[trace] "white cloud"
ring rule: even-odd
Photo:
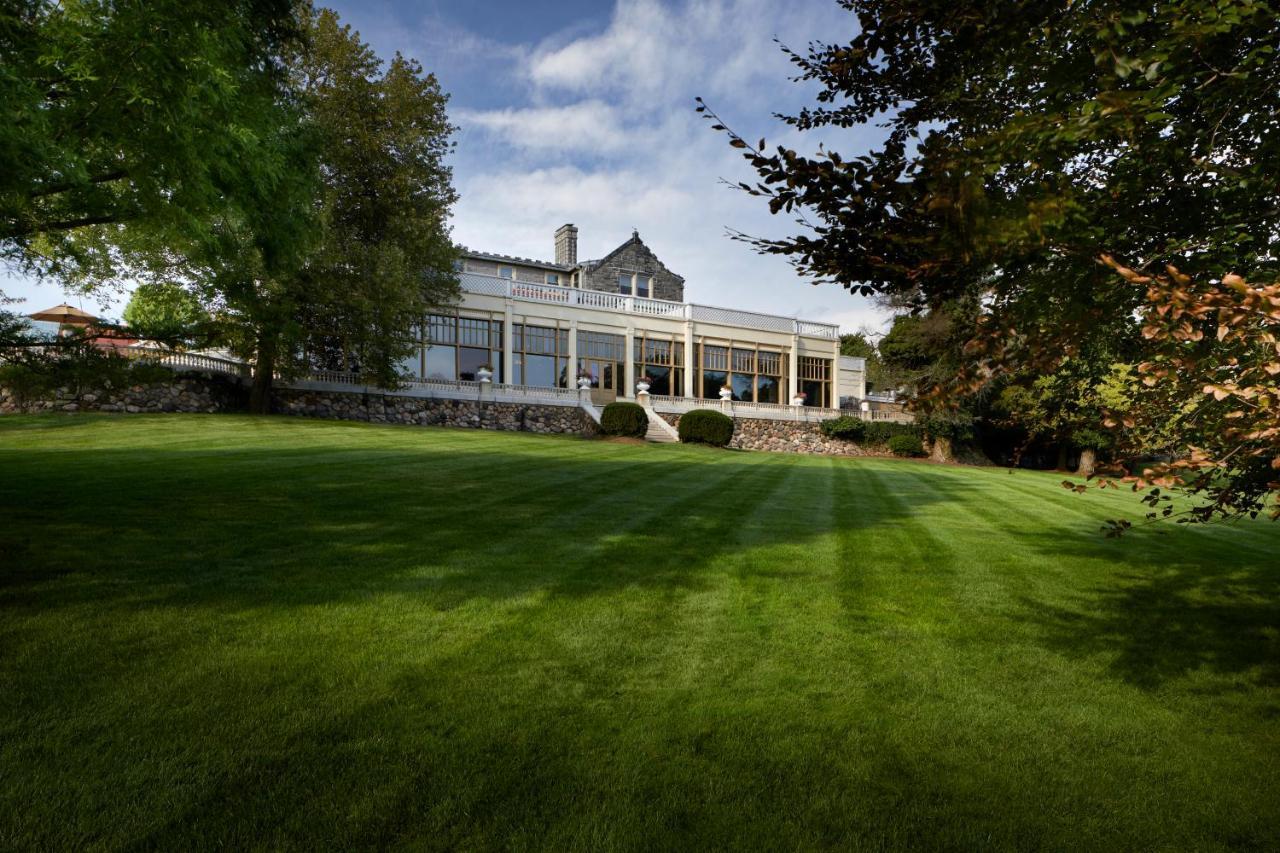
[[[634,144],[635,140],[627,135],[622,117],[613,105],[595,99],[559,106],[490,110],[457,110],[452,117],[465,131],[475,127],[489,132],[514,147],[529,149],[551,149],[565,151],[613,152]]]
[[[465,128],[455,172],[461,197],[454,221],[457,240],[473,248],[540,258],[551,257],[554,228],[567,221],[579,225],[580,258],[600,257],[627,238],[634,227],[669,267],[686,278],[687,300],[836,322],[848,330],[883,327],[885,314],[869,301],[830,285],[816,287],[799,277],[783,257],[759,255],[747,244],[728,239],[728,228],[767,237],[794,233],[798,226],[788,217],[772,217],[762,201],[725,187],[719,179],[752,181],[756,177],[734,149],[693,112],[693,97],[703,95],[743,134],[812,150],[819,139],[802,137],[771,115],[806,100],[806,92],[787,79],[795,72],[772,38],[799,44],[854,26],[852,17],[832,4],[785,5],[759,0],[693,0],[677,7],[648,0],[620,0],[606,29],[533,47],[522,67],[523,100],[501,110],[460,110],[458,119]],[[856,135],[845,132],[843,139],[824,138],[847,152]],[[489,146],[480,145],[474,131],[479,128]]]

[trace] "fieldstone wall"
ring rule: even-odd
[[[273,411],[283,415],[388,423],[444,426],[556,434],[594,435],[598,427],[588,414],[577,406],[563,406],[434,399],[382,394],[300,390],[281,388],[273,392]]]
[[[220,373],[177,373],[172,381],[115,387],[107,380],[98,388],[59,388],[37,399],[24,398],[8,388],[0,387],[0,414],[29,413],[54,411],[71,412],[90,411],[128,413],[158,413],[165,412],[208,413],[244,410],[247,406],[247,390],[235,379]]]
[[[818,423],[814,423],[734,417],[734,433],[728,447],[737,449],[782,452],[852,456],[891,456],[886,448],[873,448],[865,447],[843,440],[829,438],[823,434]],[[678,426],[680,414],[659,413],[662,418],[674,426]]]

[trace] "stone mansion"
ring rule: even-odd
[[[402,365],[408,376],[424,384],[491,380],[497,387],[567,389],[589,386],[594,404],[636,397],[636,383],[646,380],[653,401],[730,400],[746,409],[802,405],[829,409],[857,403],[866,397],[864,360],[840,357],[838,325],[686,302],[685,279],[668,269],[636,233],[600,260],[578,261],[576,227],[568,223],[555,231],[553,262],[464,250],[458,271],[462,295],[455,312],[431,315],[419,352]]]

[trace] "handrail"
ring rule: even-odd
[[[838,325],[743,310],[633,296],[601,291],[522,281],[472,272],[463,272],[458,275],[462,290],[469,293],[536,302],[574,306],[646,316],[665,317],[744,327],[835,340],[839,338]]]

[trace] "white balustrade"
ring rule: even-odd
[[[837,325],[801,320],[756,312],[684,303],[591,290],[513,280],[469,272],[459,273],[460,286],[468,293],[546,303],[576,306],[646,316],[687,319],[709,323],[793,334],[835,340],[839,338],[839,329]]]

